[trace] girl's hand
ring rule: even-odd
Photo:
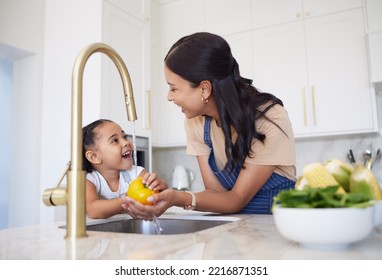
[[[154,173],[145,173],[142,179],[142,182],[147,185],[149,189],[151,189],[155,191],[162,191],[168,188],[168,187],[165,181],[160,178]]]

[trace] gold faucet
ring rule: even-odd
[[[103,43],[93,43],[82,49],[75,61],[72,76],[72,103],[71,136],[71,159],[56,187],[52,189],[46,189],[43,194],[43,201],[45,205],[50,206],[66,205],[67,209],[66,238],[75,238],[86,237],[86,218],[85,195],[85,172],[82,167],[83,163],[82,158],[83,143],[82,130],[82,87],[84,67],[89,57],[96,52],[100,52],[105,54],[110,57],[118,69],[122,81],[128,120],[133,122],[137,119],[131,80],[127,69],[122,59],[114,49]],[[67,188],[61,188],[60,183],[66,175],[67,177]]]

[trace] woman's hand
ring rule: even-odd
[[[171,189],[167,189],[159,193],[153,195],[148,198],[148,202],[149,201],[155,204],[151,205],[144,205],[137,201],[129,197],[123,197],[124,202],[122,206],[129,215],[134,218],[138,219],[149,220],[153,220],[154,216],[157,217],[161,216],[168,208],[174,205],[173,201],[174,201],[176,193],[177,192]]]

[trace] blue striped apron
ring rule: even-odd
[[[272,214],[271,209],[273,201],[273,197],[277,195],[281,190],[286,190],[294,188],[295,182],[287,178],[276,173],[273,173],[267,181],[261,188],[247,205],[240,211],[237,213],[246,214]],[[207,116],[205,117],[204,132],[204,142],[210,147],[211,151],[208,161],[210,167],[217,178],[224,188],[228,190],[232,189],[237,179],[241,169],[241,165],[235,167],[231,174],[226,169],[219,170],[216,164],[214,154],[212,143],[210,136],[210,129],[211,117]]]

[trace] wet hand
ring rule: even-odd
[[[166,204],[162,201],[158,201],[153,205],[145,205],[129,197],[124,197],[122,207],[125,211],[125,213],[129,214],[132,218],[152,221],[154,217],[154,216],[158,217],[164,213],[167,209]]]

